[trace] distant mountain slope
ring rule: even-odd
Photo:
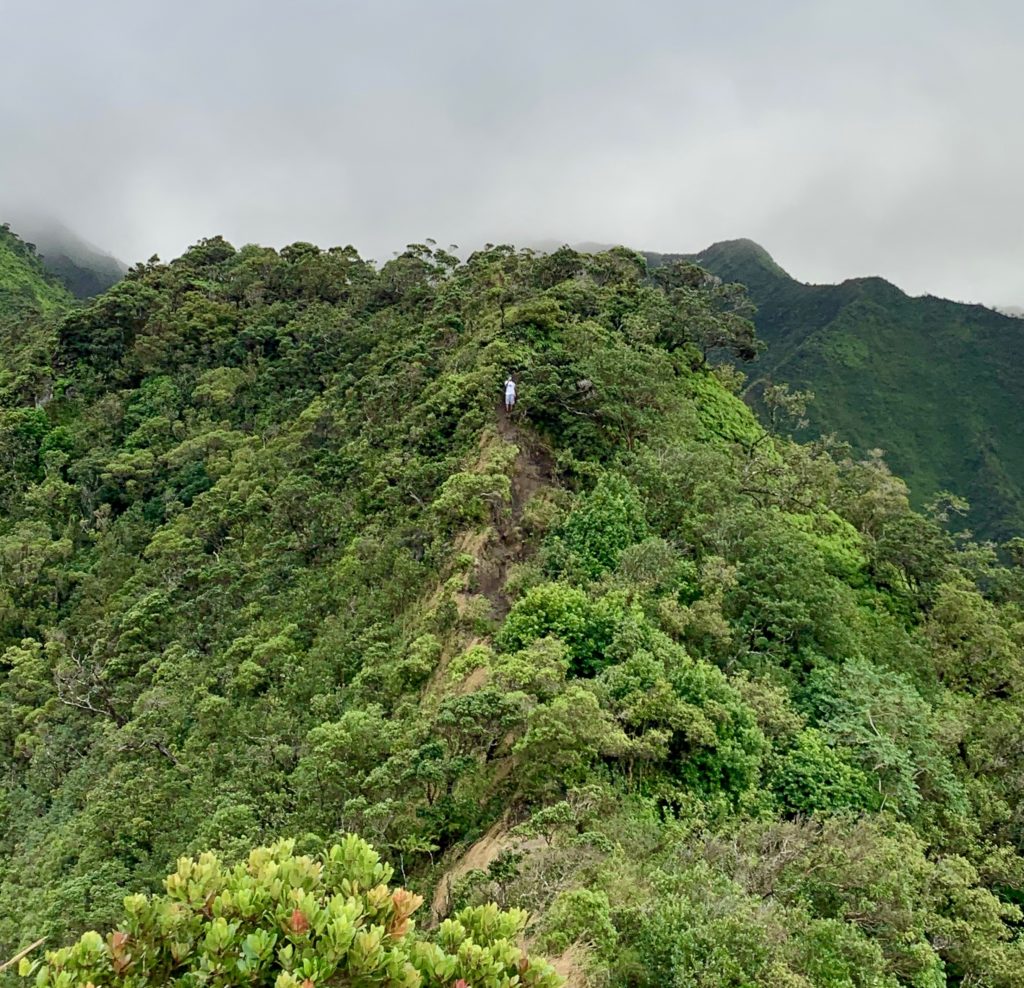
[[[878,447],[885,449],[892,467],[908,481],[918,506],[942,489],[965,496],[973,506],[967,523],[979,534],[996,538],[1024,532],[1024,381],[1015,362],[1024,338],[1022,322],[979,305],[966,305],[928,296],[912,298],[881,278],[856,278],[837,285],[809,285],[794,280],[758,245],[747,239],[717,243],[697,255],[648,255],[650,263],[686,256],[724,280],[746,283],[757,308],[756,327],[769,349],[748,369],[754,396],[759,383],[769,379],[812,390],[817,397],[809,411],[808,435],[834,432],[861,452]]]
[[[82,238],[60,222],[50,218],[17,215],[11,219],[11,225],[22,239],[33,244],[45,268],[54,276],[77,298],[88,298],[101,294],[120,280],[127,271],[127,266],[116,258]]]
[[[44,267],[31,244],[27,244],[4,224],[0,224],[0,408],[7,402],[30,404],[44,400],[51,391],[53,377],[50,368],[50,358],[54,342],[54,326],[63,313],[73,307],[74,299]],[[0,435],[0,463],[16,457]],[[0,611],[4,607],[0,589]]]
[[[3,223],[0,227],[0,318],[19,318],[25,315],[47,312],[68,304],[71,300],[64,288],[46,271],[40,259],[31,246],[20,239],[7,225]]]

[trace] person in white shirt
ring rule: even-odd
[[[516,382],[510,373],[505,383],[505,407],[506,413],[510,412],[515,404],[516,400]]]

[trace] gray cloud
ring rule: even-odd
[[[366,255],[385,258],[408,241],[428,237],[469,247],[486,241],[595,240],[672,251],[698,250],[717,239],[747,235],[763,243],[795,277],[823,281],[879,272],[910,291],[995,303],[1024,302],[1023,186],[1019,179],[1024,143],[1018,105],[1024,86],[1024,8],[1014,0],[866,2],[607,3],[602,0],[377,2],[182,0],[175,4],[0,0],[5,47],[0,64],[0,210],[44,210],[129,261],[176,254],[201,236],[220,232],[235,241],[353,243]]]

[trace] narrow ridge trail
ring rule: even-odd
[[[492,618],[499,622],[506,616],[512,604],[505,589],[509,567],[530,557],[536,547],[528,544],[522,526],[524,510],[538,490],[557,484],[557,472],[552,454],[533,433],[519,427],[501,405],[496,416],[497,431],[502,440],[518,447],[510,479],[510,502],[495,511],[492,533],[480,552],[475,570],[476,591],[490,601]],[[484,870],[505,850],[538,850],[544,841],[516,839],[508,835],[511,825],[507,812],[478,840],[453,859],[435,887],[430,910],[430,926],[435,928],[449,912],[453,885],[472,870]],[[481,685],[472,674],[461,687],[467,690]],[[513,762],[506,757],[506,765],[509,770]]]
[[[554,460],[549,450],[542,446],[536,436],[519,427],[501,405],[497,415],[497,430],[502,439],[518,448],[511,477],[511,498],[508,510],[499,512],[494,523],[496,538],[489,543],[477,567],[478,591],[492,603],[492,617],[500,621],[508,614],[511,602],[504,590],[510,566],[523,561],[532,554],[533,548],[526,545],[521,525],[524,509],[538,489],[556,484],[556,472]]]

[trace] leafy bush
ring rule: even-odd
[[[500,988],[517,984],[534,988],[557,988],[561,980],[546,963],[526,956],[515,942],[527,918],[521,911],[501,912],[494,905],[466,909],[442,924],[434,941],[416,933],[412,916],[423,899],[403,889],[387,887],[393,872],[365,842],[351,835],[317,859],[294,853],[294,840],[254,849],[245,861],[229,869],[213,853],[179,861],[177,871],[166,879],[166,895],[149,898],[140,894],[126,897],[124,921],[105,937],[89,931],[73,946],[47,952],[44,961],[21,960],[20,975],[33,977],[38,988],[64,988],[99,984],[141,988],[170,985],[271,986],[275,988],[309,988],[323,984],[376,985],[397,988],[461,985]]]
[[[446,524],[453,527],[469,522],[481,522],[487,518],[489,504],[495,512],[510,498],[510,483],[508,477],[499,473],[484,473],[462,472],[451,475],[445,480],[432,507],[437,516]]]
[[[599,957],[608,959],[613,955],[619,938],[610,918],[610,904],[606,893],[584,889],[574,889],[560,893],[555,899],[546,917],[546,947],[551,952],[562,952],[573,943],[581,942],[593,948]]]
[[[593,491],[581,498],[562,526],[558,536],[575,557],[584,573],[592,579],[603,572],[616,566],[624,549],[641,541],[647,533],[643,504],[636,489],[622,476],[612,473],[604,473]]]
[[[813,729],[806,729],[798,736],[794,748],[785,754],[770,781],[771,787],[787,811],[794,813],[807,814],[845,809],[854,810],[867,809],[878,802],[877,793],[873,793],[867,776],[847,759],[844,753],[828,746],[820,732]]]
[[[621,615],[602,601],[594,602],[584,591],[563,583],[548,583],[530,589],[510,612],[497,638],[498,645],[505,651],[516,651],[544,637],[556,637],[567,647],[571,672],[578,676],[594,676],[604,664],[604,653],[611,640]]]

